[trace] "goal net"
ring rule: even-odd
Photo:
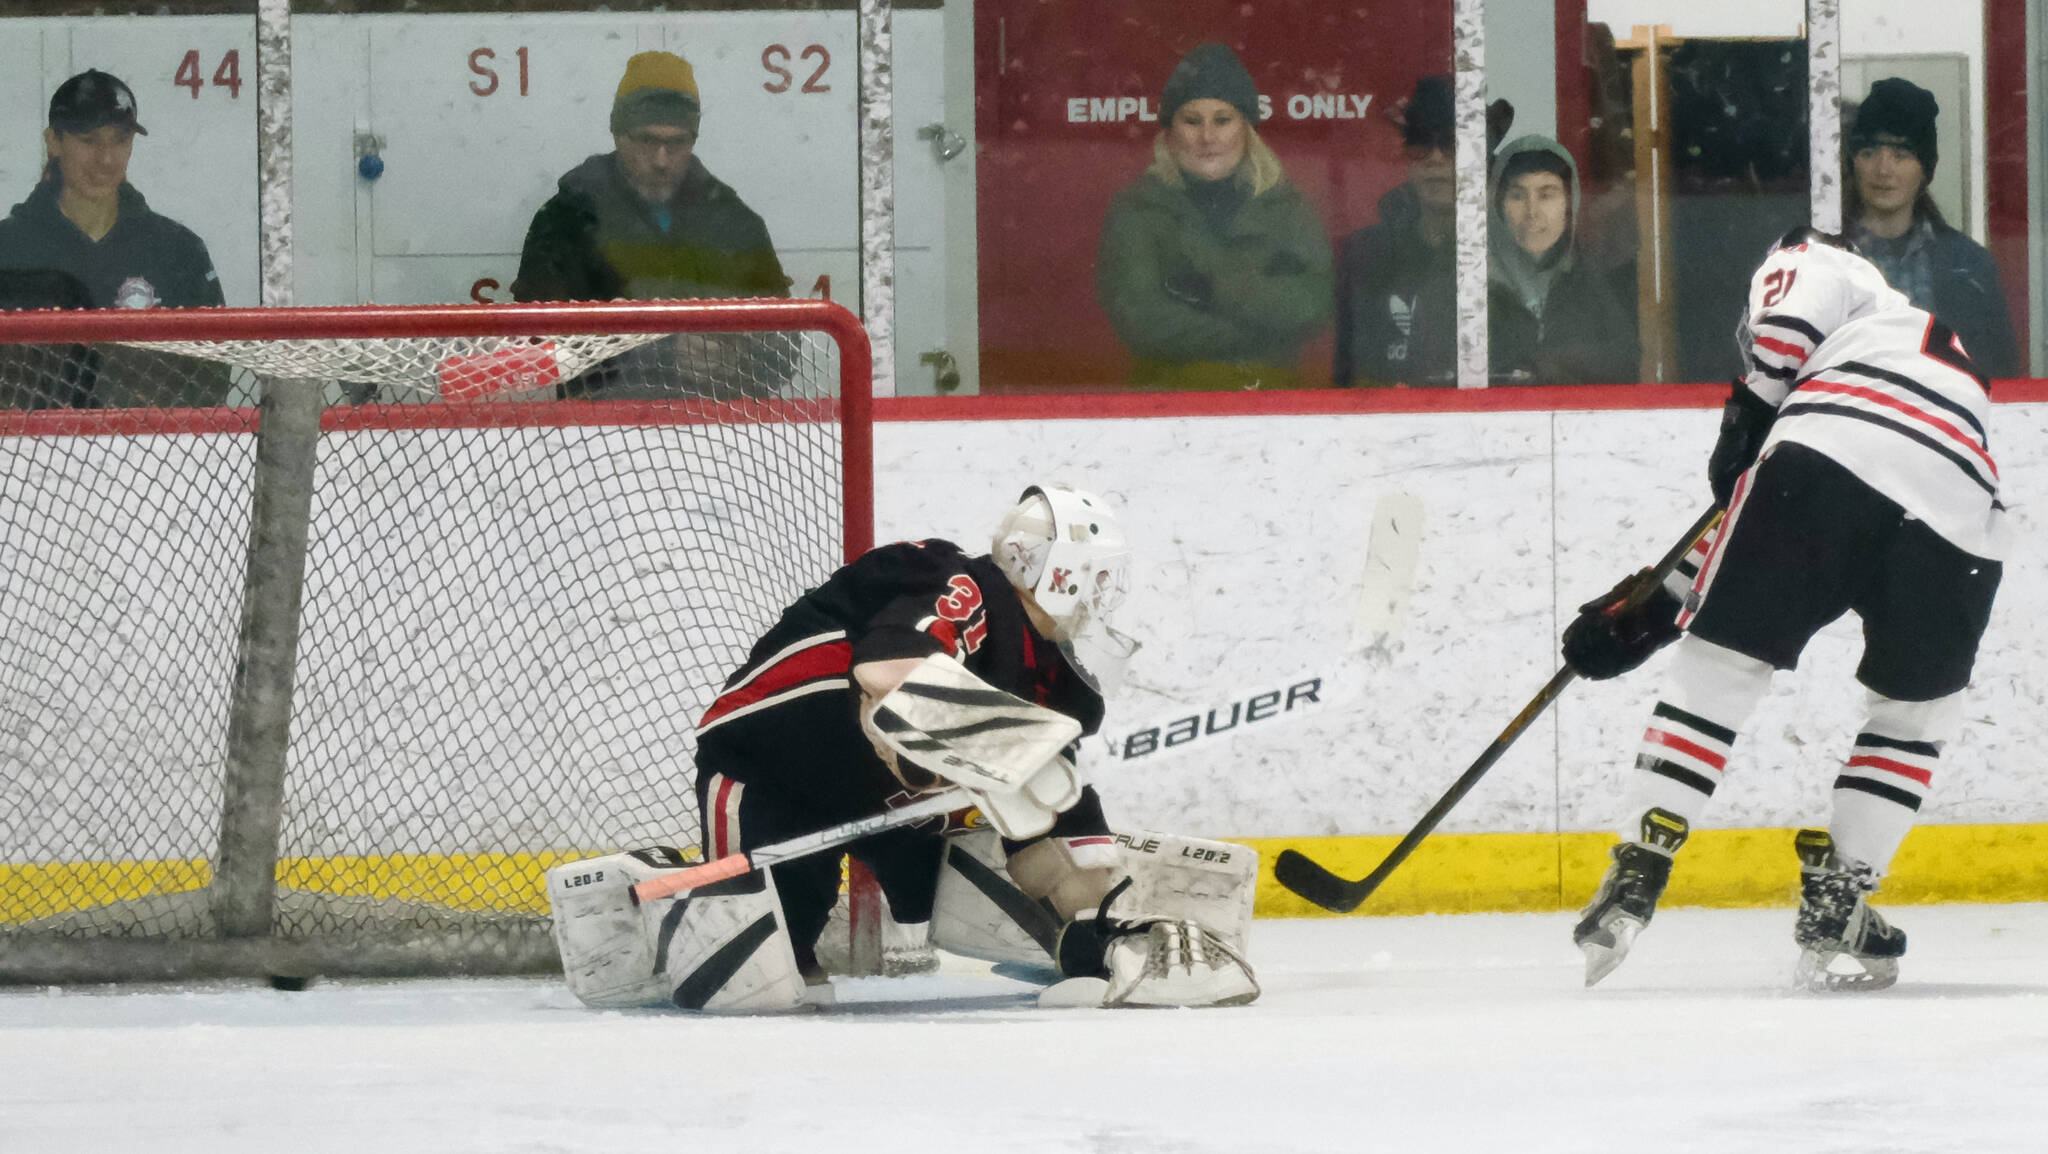
[[[782,607],[870,544],[869,355],[857,321],[826,302],[766,302],[0,314],[0,982],[275,973],[470,973],[545,970],[556,963],[541,875],[554,862],[636,846],[697,844],[693,722]],[[842,921],[839,965],[865,969]]]

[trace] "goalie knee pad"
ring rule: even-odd
[[[1122,863],[1110,836],[1071,838],[1049,837],[1018,849],[1007,861],[1008,874],[1026,895],[1047,902],[1063,922],[1098,907],[1115,883]]]
[[[564,864],[547,871],[547,886],[566,983],[581,1001],[597,1009],[669,1005],[715,1012],[762,1012],[795,1008],[805,1002],[805,985],[782,923],[779,902],[769,873],[761,871],[665,899],[635,904],[629,889],[639,882],[688,864],[675,849],[659,847]]]

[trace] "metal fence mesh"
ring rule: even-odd
[[[648,844],[694,845],[698,829],[689,773],[695,719],[782,607],[841,563],[845,541],[838,347],[821,332],[692,333],[592,343],[573,338],[344,340],[156,345],[149,354],[170,371],[293,374],[264,388],[324,387],[329,398],[376,397],[326,409],[316,452],[271,944],[312,944],[366,969],[519,969],[551,959],[542,871],[556,860]],[[67,940],[205,941],[217,933],[207,896],[220,831],[226,734],[249,536],[256,421],[250,409],[66,409],[103,346],[3,346],[6,396],[37,413],[0,413],[0,977]]]

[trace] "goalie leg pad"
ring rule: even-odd
[[[547,871],[546,886],[552,910],[554,934],[568,987],[584,1003],[597,1009],[666,1005],[669,991],[655,960],[661,910],[667,903],[636,904],[629,891],[633,885],[690,863],[675,848],[655,847],[562,864]]]
[[[1121,901],[1122,908],[1138,911],[1140,918],[1161,918],[1195,922],[1208,929],[1240,955],[1248,951],[1259,865],[1258,852],[1241,844],[1143,831],[1116,835],[1124,872],[1132,879],[1132,889]]]
[[[1255,1000],[1261,991],[1247,961],[1220,938],[1192,921],[1162,919],[1128,925],[1109,943],[1104,957],[1109,982],[1101,1004],[1106,1007],[1192,1007],[1243,1005]]]
[[[667,899],[635,904],[629,892],[634,884],[690,864],[673,848],[657,847],[564,864],[547,871],[547,886],[566,983],[579,1000],[594,1008],[629,1008],[671,1005],[714,1012],[763,1012],[793,1008],[806,1001],[805,985],[786,931],[772,877],[764,870]]]
[[[779,902],[770,871],[760,870],[677,896],[662,913],[656,944],[656,961],[666,979],[669,1001],[680,1009],[718,1013],[759,1013],[792,1010],[804,1006],[806,985],[782,922]]]
[[[1050,966],[1062,919],[1054,910],[1022,889],[1006,866],[1000,840],[993,830],[983,830],[949,839],[933,908],[930,938],[932,945],[952,953],[992,962],[1041,968]]]

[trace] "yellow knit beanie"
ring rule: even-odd
[[[692,66],[681,57],[668,52],[650,51],[631,56],[618,88],[610,120],[611,131],[617,135],[648,124],[673,125],[697,132],[701,115],[701,104]]]

